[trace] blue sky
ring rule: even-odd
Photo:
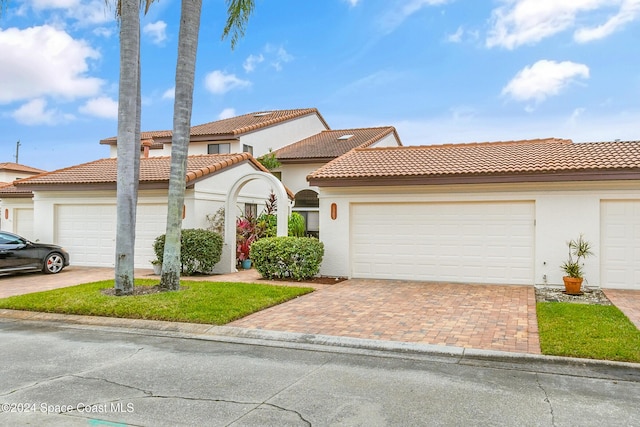
[[[234,51],[220,37],[226,12],[224,0],[204,0],[192,120],[193,125],[254,111],[316,107],[333,129],[387,125],[396,126],[404,145],[487,141],[549,137],[571,138],[575,141],[640,140],[640,0],[320,0],[257,0],[246,34]],[[19,163],[50,170],[109,156],[98,140],[117,134],[118,26],[104,0],[10,0],[0,19],[0,162],[14,161],[16,141],[21,140]],[[180,1],[159,0],[142,19],[142,58],[143,130],[171,129],[174,81]]]

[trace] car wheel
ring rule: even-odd
[[[47,274],[52,274],[59,273],[63,269],[64,265],[64,259],[62,255],[58,253],[50,253],[45,259],[43,267],[43,272]]]

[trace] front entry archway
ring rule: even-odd
[[[271,184],[278,201],[277,215],[277,236],[286,236],[288,233],[288,220],[290,208],[288,195],[283,184],[276,177],[269,173],[256,171],[243,176],[234,183],[227,195],[225,206],[225,228],[224,243],[220,261],[216,267],[214,272],[222,274],[236,272],[236,227],[235,208],[239,194],[243,187],[248,183],[254,180],[263,180]]]

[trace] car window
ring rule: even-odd
[[[22,243],[19,239],[13,236],[1,233],[0,234],[0,244],[18,244]]]

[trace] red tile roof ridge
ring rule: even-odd
[[[13,162],[4,162],[0,164],[0,170],[7,170],[23,172],[27,172],[42,173],[47,171],[40,169],[21,164]]]
[[[431,149],[465,147],[488,146],[505,146],[522,145],[545,144],[561,144],[566,145],[575,143],[571,139],[551,138],[541,138],[537,139],[520,140],[498,141],[475,142],[459,143],[428,144],[422,145],[407,145],[387,147],[375,147],[370,149],[382,150],[389,149],[393,150],[398,148]],[[360,149],[361,147],[355,148]]]

